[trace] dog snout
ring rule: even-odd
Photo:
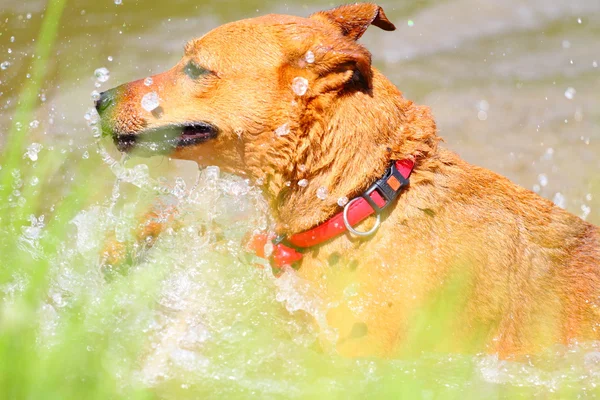
[[[113,96],[112,90],[108,90],[101,93],[99,99],[95,101],[95,105],[96,109],[98,112],[100,114],[113,104],[114,98],[114,94]]]

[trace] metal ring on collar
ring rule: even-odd
[[[357,236],[364,237],[371,236],[377,231],[379,227],[381,222],[381,218],[380,214],[377,214],[377,219],[375,224],[373,228],[366,232],[360,232],[353,228],[349,222],[348,217],[348,212],[349,208],[353,203],[362,197],[358,197],[353,199],[345,205],[343,213],[343,217],[344,223],[349,232]]]

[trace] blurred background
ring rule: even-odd
[[[398,29],[391,34],[372,27],[361,41],[372,51],[375,66],[380,69],[413,101],[431,106],[447,146],[469,161],[505,175],[525,187],[535,191],[588,220],[600,222],[600,201],[592,194],[599,184],[600,140],[600,2],[593,0],[545,1],[416,0],[379,2]],[[53,53],[41,91],[30,135],[30,142],[66,143],[76,152],[94,141],[83,117],[92,104],[90,93],[168,69],[181,57],[184,43],[226,22],[268,13],[285,13],[306,16],[315,11],[339,5],[329,1],[286,2],[265,0],[233,1],[188,1],[148,2],[129,0],[80,1],[68,2],[59,28],[57,45]],[[16,102],[16,95],[28,77],[35,39],[44,14],[45,1],[2,1],[0,21],[0,136],[7,131]],[[96,89],[94,71],[103,67],[109,70],[110,78]],[[154,161],[164,166],[164,160]]]

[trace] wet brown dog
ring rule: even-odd
[[[502,356],[535,352],[551,343],[565,343],[574,338],[599,339],[600,230],[491,171],[467,164],[456,155],[439,147],[435,124],[428,108],[404,99],[398,89],[371,66],[371,54],[357,42],[369,25],[395,30],[380,7],[372,4],[357,4],[315,14],[308,18],[272,15],[227,24],[186,45],[184,58],[171,70],[153,77],[149,87],[140,79],[104,93],[97,104],[105,133],[111,134],[121,151],[136,151],[150,155],[160,153],[220,168],[252,179],[261,185],[277,223],[275,233],[288,236],[317,226],[341,211],[337,199],[357,197],[386,171],[392,160],[412,159],[416,162],[409,186],[385,213],[378,231],[367,239],[345,234],[306,251],[297,271],[287,271],[310,283],[312,292],[331,306],[326,315],[327,324],[338,331],[337,350],[343,354],[388,356],[419,342],[419,335],[432,329],[443,330],[431,347],[440,350],[474,350],[473,341]],[[430,314],[454,306],[453,317],[441,324],[422,320],[419,313],[427,308]],[[365,230],[374,224],[372,216],[355,228]],[[148,100],[151,92],[158,94],[160,104]]]

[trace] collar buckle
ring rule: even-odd
[[[379,214],[384,210],[397,198],[402,188],[408,185],[408,179],[401,174],[398,169],[395,162],[393,162],[386,172],[386,174],[369,187],[361,196],[361,197],[365,199],[377,214]],[[376,203],[372,196],[375,191],[384,200],[384,204],[380,206]]]

